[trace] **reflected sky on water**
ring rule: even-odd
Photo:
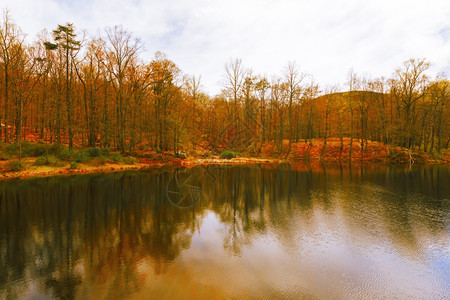
[[[0,183],[0,299],[34,298],[83,299],[91,298],[106,299],[192,299],[263,298],[267,299],[332,298],[337,299],[360,298],[450,298],[450,228],[449,223],[450,201],[450,168],[446,166],[404,168],[396,167],[326,167],[313,169],[303,166],[280,165],[276,166],[236,166],[144,171],[94,175],[4,181]]]

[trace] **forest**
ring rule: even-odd
[[[177,65],[161,52],[157,52],[151,61],[144,61],[140,56],[143,50],[143,42],[121,26],[106,29],[102,35],[91,36],[84,32],[78,32],[73,24],[56,25],[51,31],[44,30],[30,43],[8,12],[4,10],[0,26],[0,139],[2,143],[19,145],[19,161],[21,157],[21,146],[25,141],[59,145],[70,150],[82,148],[106,148],[123,153],[150,151],[178,155],[193,149],[218,153],[224,150],[233,150],[254,155],[269,147],[277,157],[287,157],[296,143],[311,144],[317,140],[321,140],[325,153],[328,140],[335,139],[340,145],[340,156],[345,148],[348,156],[352,160],[353,144],[358,144],[362,154],[371,142],[439,155],[449,147],[450,137],[449,111],[450,83],[445,74],[429,75],[430,63],[426,58],[412,58],[400,64],[389,77],[373,78],[360,75],[350,68],[345,87],[321,87],[293,61],[279,68],[283,71],[270,77],[256,74],[238,58],[230,59],[225,65],[220,95],[208,95],[202,87],[201,77],[184,74]]]

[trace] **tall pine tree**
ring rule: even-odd
[[[73,102],[70,95],[70,84],[69,77],[71,73],[73,60],[73,50],[80,50],[81,42],[76,40],[76,34],[74,33],[73,24],[71,23],[66,23],[66,25],[58,25],[57,29],[53,30],[53,36],[55,43],[47,42],[44,43],[47,50],[55,50],[59,48],[63,49],[65,57],[66,68],[65,72],[66,78],[66,99],[67,119],[69,139],[69,149],[71,150],[73,147]],[[68,70],[70,65],[70,71]]]

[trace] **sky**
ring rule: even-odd
[[[14,21],[31,41],[44,28],[51,30],[67,22],[73,23],[77,31],[87,30],[89,35],[104,35],[105,28],[120,25],[142,41],[144,47],[140,57],[149,62],[159,50],[177,64],[184,73],[201,77],[203,90],[211,95],[219,93],[225,74],[225,64],[232,59],[240,58],[244,66],[253,70],[253,74],[265,75],[270,79],[274,76],[280,76],[288,62],[295,62],[301,72],[309,74],[307,80],[318,82],[323,90],[335,85],[345,90],[346,75],[351,67],[358,74],[373,78],[390,77],[396,68],[409,58],[425,58],[433,64],[428,73],[433,76],[440,72],[450,75],[450,2],[446,0],[365,0],[228,0],[224,1],[206,0],[72,0],[0,0],[0,9],[8,9]]]

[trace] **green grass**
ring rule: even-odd
[[[242,154],[238,152],[231,150],[224,150],[220,155],[221,158],[224,159],[229,159],[242,156]]]
[[[442,150],[442,154],[437,151],[438,150],[433,149],[433,150],[430,154],[433,158],[437,160],[441,160],[444,159],[445,152],[443,151]]]
[[[88,161],[89,161],[90,158],[86,152],[87,151],[81,150],[77,151],[75,151],[73,156],[75,161],[75,162],[80,163],[84,163]]]
[[[9,171],[14,172],[20,171],[24,169],[24,164],[18,161],[12,161],[6,164],[7,168],[8,166]]]
[[[57,157],[53,155],[49,155],[48,157],[42,156],[38,157],[35,162],[34,165],[39,166],[47,165],[54,166],[62,166],[63,164],[61,160]]]
[[[67,149],[63,146],[56,143],[50,144],[41,143],[41,142],[36,143],[32,143],[25,140],[21,142],[21,157],[38,157],[44,155],[47,151],[49,155],[58,155],[58,148],[60,148],[60,153]],[[19,153],[20,147],[19,143],[14,143],[10,144],[1,144],[2,151],[5,156],[11,157],[15,156],[18,157]]]
[[[125,157],[124,159],[124,163],[128,165],[132,165],[135,164],[136,160],[134,157]]]
[[[112,153],[108,156],[108,160],[113,163],[123,163],[124,161],[124,160],[123,156],[119,153]]]
[[[74,149],[70,150],[63,145],[56,143],[51,144],[37,143],[33,143],[26,141],[22,141],[21,148],[21,157],[37,157],[34,163],[35,166],[42,166],[46,165],[55,166],[62,166],[68,163],[70,164],[71,168],[78,168],[79,164],[88,163],[96,165],[103,165],[107,163],[126,164],[131,165],[136,163],[136,159],[132,156],[125,157],[120,153],[113,152],[108,148],[100,148]],[[18,157],[20,147],[18,143],[6,144],[0,143],[0,160],[8,160]],[[10,162],[7,167],[13,171],[21,170],[24,166],[16,162]]]
[[[106,147],[101,149],[102,155],[107,157],[109,156],[111,151],[110,152],[110,148]]]
[[[31,143],[27,141],[22,141],[21,146],[21,156],[24,157],[36,157],[45,154],[46,148],[45,144],[41,143]],[[16,157],[19,153],[19,149],[20,149],[19,143],[12,143],[14,144],[9,144],[4,147],[5,154],[6,153],[10,155],[16,155]]]
[[[65,148],[61,148],[61,150],[59,154],[59,158],[64,161],[70,161],[73,157],[73,151],[71,151],[67,148],[63,147]]]

